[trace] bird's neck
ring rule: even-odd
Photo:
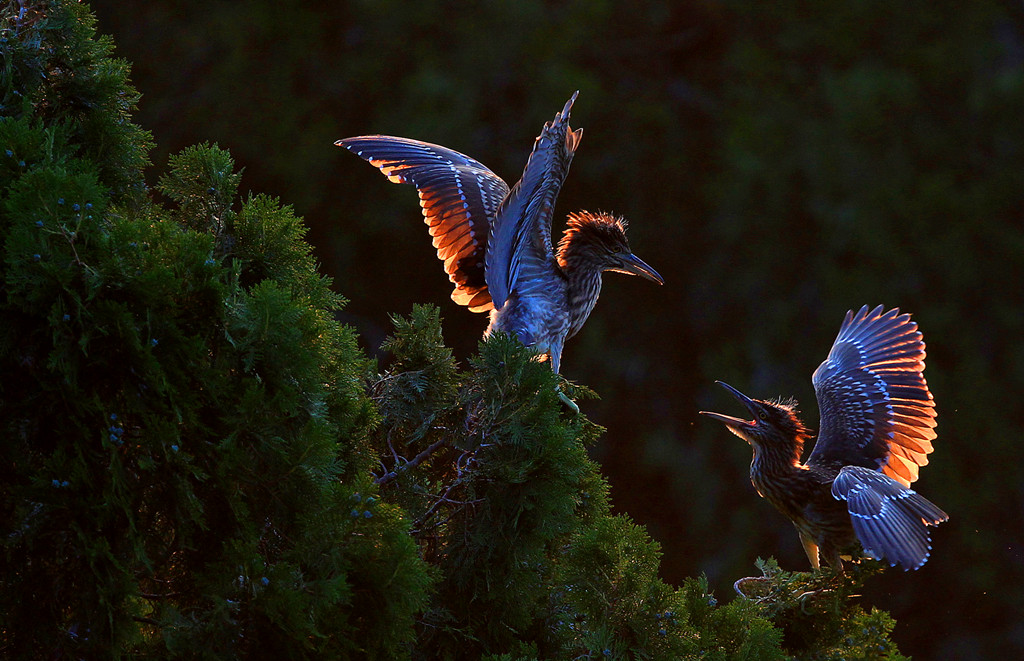
[[[569,336],[573,335],[581,328],[596,304],[601,291],[603,265],[571,241],[559,252],[558,263],[566,278],[570,315],[570,325]]]
[[[794,483],[804,477],[807,469],[800,461],[803,443],[802,435],[784,440],[778,439],[769,445],[753,444],[754,454],[750,469],[751,481],[761,495],[774,503],[785,500],[786,493],[792,491]]]
[[[769,475],[786,473],[800,468],[800,451],[799,444],[794,440],[787,439],[788,442],[769,445],[753,444],[753,459],[751,465],[751,472]]]

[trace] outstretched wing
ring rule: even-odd
[[[932,440],[936,437],[934,401],[923,376],[925,345],[916,323],[896,309],[883,313],[882,305],[870,311],[865,305],[858,313],[848,312],[828,357],[814,372],[813,381],[821,414],[819,436],[807,464],[842,466],[855,465],[878,470],[906,486],[918,479],[919,467],[928,463],[927,455],[933,451]]]
[[[489,310],[492,306],[485,275],[485,264],[488,236],[499,206],[510,190],[508,185],[483,164],[458,152],[433,144],[394,136],[373,135],[342,139],[334,143],[351,151],[379,169],[394,183],[411,183],[417,187],[423,215],[438,255],[455,287],[451,299],[477,313]]]
[[[575,92],[551,122],[546,123],[534,146],[521,178],[504,201],[496,217],[487,251],[487,282],[495,307],[501,308],[512,292],[532,282],[543,282],[541,275],[548,273],[555,262],[550,235],[554,205],[574,154],[582,137],[582,128],[572,132],[568,124],[571,108],[579,92]]]

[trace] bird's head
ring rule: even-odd
[[[756,449],[780,449],[791,450],[795,442],[797,452],[801,451],[804,440],[808,437],[808,431],[797,415],[796,401],[791,399],[775,401],[752,399],[726,383],[716,382],[727,390],[746,407],[751,415],[749,420],[701,410],[701,414],[724,423],[732,433],[748,442]]]
[[[625,219],[604,213],[593,213],[582,211],[569,214],[567,221],[567,228],[558,246],[558,262],[564,268],[571,264],[583,262],[602,271],[610,271],[640,276],[660,284],[664,283],[663,278],[651,267],[631,252],[626,235],[626,223]]]

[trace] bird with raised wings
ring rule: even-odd
[[[932,441],[936,438],[934,401],[923,376],[925,345],[916,323],[896,308],[883,313],[882,305],[870,311],[866,305],[856,313],[848,312],[827,359],[815,370],[812,379],[820,410],[820,427],[814,446],[805,463],[801,461],[803,446],[812,436],[797,415],[795,400],[753,400],[726,383],[718,382],[736,397],[752,415],[750,420],[704,411],[700,413],[724,423],[730,431],[752,445],[751,480],[758,492],[794,523],[812,568],[819,569],[819,558],[841,572],[841,554],[859,543],[867,555],[907,569],[919,569],[931,555],[929,528],[948,520],[948,515],[910,487],[933,450]]]
[[[377,135],[348,138],[335,142],[377,167],[392,182],[416,185],[422,212],[434,245],[454,288],[451,299],[475,312],[490,311],[490,323],[484,336],[499,330],[516,336],[523,344],[550,358],[552,368],[557,374],[564,343],[581,329],[599,298],[603,272],[611,271],[640,276],[662,285],[663,277],[629,250],[624,219],[604,213],[576,212],[568,215],[567,228],[555,250],[550,237],[554,205],[582,135],[582,129],[570,130],[569,114],[578,93],[574,94],[537,137],[520,180],[512,188],[483,164],[463,154],[441,146],[405,138]]]

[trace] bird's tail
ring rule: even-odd
[[[935,526],[949,519],[946,513],[918,493],[878,471],[858,466],[846,466],[840,472],[832,486],[833,497],[847,502],[855,534],[867,554],[877,559],[884,559],[894,566],[899,563],[906,570],[920,568],[928,559],[931,549],[929,526]]]

